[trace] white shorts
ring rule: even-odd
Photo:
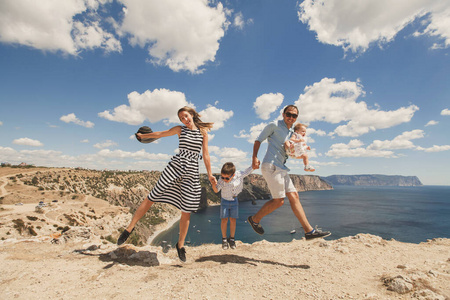
[[[286,197],[286,193],[293,192],[297,193],[297,191],[291,179],[290,178],[287,170],[284,170],[270,163],[263,163],[261,166],[261,172],[268,185],[270,191],[273,199],[284,198]]]

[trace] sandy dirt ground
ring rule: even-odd
[[[145,298],[174,299],[450,299],[450,239],[441,239],[419,244],[411,244],[383,240],[376,236],[364,234],[332,241],[318,240],[313,241],[295,240],[289,243],[271,243],[264,241],[251,244],[244,244],[238,241],[236,249],[222,250],[220,245],[205,245],[187,248],[187,263],[178,261],[176,250],[150,246],[136,247],[130,245],[118,246],[92,241],[79,241],[75,243],[51,244],[48,238],[0,242],[0,299],[68,299],[83,298],[106,299]]]

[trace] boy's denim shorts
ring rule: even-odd
[[[226,200],[222,198],[221,197],[220,213],[220,217],[221,219],[228,218],[233,218],[238,219],[239,216],[238,211],[238,207],[239,207],[238,203],[238,199],[237,197],[233,199],[235,200]]]

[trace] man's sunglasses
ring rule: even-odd
[[[228,177],[221,176],[222,179],[225,180],[230,180],[234,174],[233,174]]]
[[[296,114],[292,114],[288,112],[285,113],[285,115],[289,118],[293,118],[295,119],[299,116]]]

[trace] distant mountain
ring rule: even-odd
[[[326,177],[320,177],[324,180],[332,185],[338,185],[361,186],[421,186],[423,185],[417,176],[411,176],[389,175],[369,174],[367,175],[333,175]]]

